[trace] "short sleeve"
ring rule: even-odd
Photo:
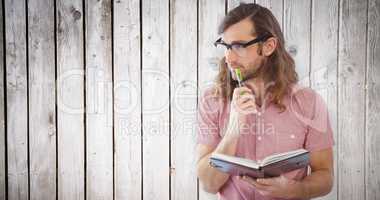
[[[198,144],[202,144],[210,146],[215,148],[221,139],[219,132],[220,128],[219,127],[219,113],[220,113],[219,109],[218,98],[213,94],[212,90],[207,90],[202,96],[199,103],[197,119],[198,132],[198,136],[197,140]]]
[[[308,120],[307,127],[307,131],[304,145],[305,149],[310,152],[317,151],[325,149],[330,148],[334,145],[333,134],[329,116],[328,109],[322,97],[317,93],[313,91],[312,94],[312,98],[308,98],[312,101],[308,104],[314,109],[309,109],[312,111],[310,120]]]

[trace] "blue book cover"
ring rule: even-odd
[[[292,171],[298,169],[306,167],[309,165],[309,152],[304,149],[300,149],[296,150],[283,153],[271,155],[259,162],[252,160],[244,158],[232,156],[221,154],[212,154],[209,160],[211,166],[223,172],[238,176],[246,175],[255,178],[277,177],[284,173]]]

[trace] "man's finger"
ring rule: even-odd
[[[261,178],[257,179],[257,182],[265,185],[276,185],[278,182],[280,178],[281,177],[275,177],[273,178]]]
[[[246,101],[248,102],[244,102],[240,104],[238,104],[239,107],[244,108],[250,106],[256,107],[256,103],[253,101]]]
[[[240,108],[244,110],[248,108],[255,108],[256,110],[256,106],[257,107],[255,102],[251,101],[250,101],[243,103],[239,105]]]
[[[270,196],[271,194],[272,193],[268,191],[258,190],[259,193],[263,196]]]
[[[242,87],[235,88],[235,89],[233,93],[234,93],[234,95],[238,96],[242,94],[248,94],[246,93],[251,94],[252,94],[252,91],[248,88],[244,86]]]
[[[248,176],[243,176],[242,179],[243,180],[250,184],[259,190],[266,191],[268,190],[268,186],[266,185],[262,185],[264,184],[259,183],[252,178]]]
[[[240,113],[244,115],[249,114],[253,114],[257,112],[256,107],[248,105],[249,106],[244,107]]]
[[[247,87],[245,86],[243,86],[241,87],[235,88],[240,91],[239,92],[245,91],[251,93],[253,92]]]
[[[260,178],[261,179],[257,179],[257,182],[264,185],[273,185],[273,181],[268,179]]]
[[[239,104],[246,103],[244,102],[252,101],[254,102],[255,100],[253,96],[254,95],[244,95],[238,99],[237,100],[236,102]]]

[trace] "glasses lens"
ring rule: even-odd
[[[243,47],[243,46],[239,44],[234,44],[236,45],[232,45],[232,49],[237,55],[241,57],[245,57],[247,53],[247,49]]]
[[[234,44],[231,46],[231,50],[237,55],[241,57],[246,57],[247,55],[247,49],[240,44]],[[217,52],[221,54],[226,54],[228,50],[226,45],[220,43],[216,43]]]
[[[216,44],[216,48],[218,53],[222,54],[226,52],[227,51],[227,47],[225,45],[221,44]]]

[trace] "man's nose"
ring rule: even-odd
[[[226,50],[225,53],[226,63],[231,64],[237,61],[237,56],[235,52],[234,52],[230,49]]]

